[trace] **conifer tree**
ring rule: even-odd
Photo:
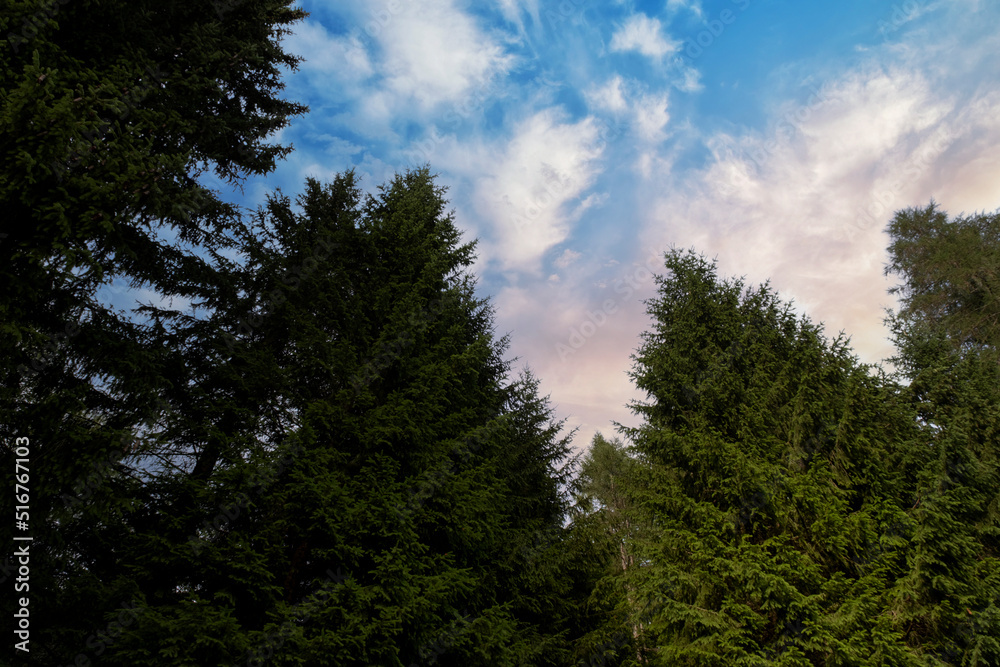
[[[299,61],[282,50],[279,39],[304,14],[281,0],[226,2],[13,2],[0,15],[0,196],[4,209],[0,241],[0,378],[1,434],[4,440],[29,433],[32,439],[33,616],[37,632],[31,657],[40,664],[56,664],[68,652],[92,660],[110,644],[91,635],[107,623],[99,610],[116,613],[139,598],[127,551],[135,546],[137,530],[152,536],[170,520],[177,522],[161,539],[188,532],[197,503],[190,490],[177,492],[179,476],[160,474],[178,465],[204,484],[220,449],[241,450],[230,439],[247,443],[262,410],[261,382],[252,380],[213,398],[223,376],[251,358],[221,361],[228,351],[204,315],[220,310],[235,314],[243,279],[230,259],[244,229],[237,211],[195,180],[208,169],[234,185],[247,175],[267,173],[290,148],[266,143],[269,136],[306,108],[280,98],[280,70]],[[152,302],[180,300],[131,314],[110,306],[98,290],[126,286],[148,290]],[[196,323],[184,305],[189,301],[203,308]],[[183,504],[165,511],[170,502],[183,497]],[[137,579],[159,574],[154,568]]]
[[[324,187],[310,180],[296,207],[281,194],[273,198],[244,242],[248,262],[237,270],[240,297],[203,321],[187,322],[188,376],[198,376],[205,393],[167,393],[172,408],[157,434],[173,446],[178,467],[159,471],[133,492],[134,507],[97,532],[116,546],[101,553],[103,560],[79,567],[105,614],[116,614],[116,596],[137,600],[141,611],[121,636],[103,646],[102,664],[252,664],[266,658],[269,664],[567,664],[579,589],[563,563],[563,526],[567,509],[568,441],[530,374],[511,382],[502,339],[494,337],[490,305],[473,293],[472,244],[464,244],[427,169],[402,174],[373,197],[363,197],[350,172]],[[86,642],[85,623],[75,622],[60,645]],[[202,444],[190,452],[179,446],[193,438]]]
[[[7,343],[1,348],[7,435],[32,427],[37,461],[48,473],[36,487],[37,544],[34,664],[217,664],[270,660],[277,664],[562,664],[567,658],[579,587],[563,564],[568,444],[531,375],[511,383],[488,303],[473,296],[472,244],[463,244],[426,169],[399,177],[376,197],[363,199],[350,174],[325,187],[309,182],[298,211],[279,194],[253,223],[194,180],[209,169],[228,184],[267,171],[291,149],[265,141],[305,107],[278,98],[280,67],[298,63],[281,49],[280,38],[303,13],[282,0],[243,0],[230,3],[102,3],[98,5],[19,3],[2,20],[11,54],[0,66],[0,149],[7,165],[0,187],[9,220],[34,222],[2,230],[0,259],[11,288],[0,301]],[[118,312],[95,294],[113,281],[150,290],[152,302],[132,313]]]
[[[901,642],[901,632],[884,613],[889,589],[901,568],[902,544],[892,536],[904,531],[908,520],[897,500],[902,482],[893,465],[914,430],[906,407],[895,400],[892,384],[858,364],[841,338],[827,344],[820,328],[799,317],[766,285],[751,290],[738,280],[719,280],[712,263],[697,255],[674,250],[666,256],[667,275],[658,279],[659,294],[647,304],[654,323],[637,355],[633,378],[649,399],[633,406],[645,424],[625,431],[649,466],[649,489],[643,505],[654,528],[650,540],[637,543],[635,584],[647,614],[644,625],[651,651],[648,664],[689,665],[918,664],[916,653]]]
[[[890,225],[890,261],[885,272],[899,276],[902,282],[892,290],[901,296],[900,309],[890,317],[898,352],[894,360],[920,427],[909,447],[906,468],[910,479],[906,501],[913,529],[905,570],[893,589],[893,610],[909,644],[920,647],[929,664],[991,665],[1000,662],[1000,505],[998,457],[1000,450],[1000,329],[997,319],[997,273],[1000,254],[999,215],[962,216],[951,220],[932,203],[925,208],[899,211]]]
[[[991,665],[1000,661],[1000,464],[1000,368],[995,354],[981,348],[959,352],[944,333],[930,334],[926,328],[916,326],[910,329],[897,329],[898,359],[905,359],[907,385],[905,393],[919,416],[919,430],[909,445],[905,465],[910,481],[905,502],[910,526],[905,570],[893,588],[891,610],[908,643],[925,654],[930,665]]]

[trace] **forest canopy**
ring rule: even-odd
[[[2,611],[7,619],[31,610],[14,654],[25,665],[964,665],[1000,665],[1000,214],[948,217],[936,204],[899,211],[888,224],[889,275],[898,276],[899,309],[889,317],[897,350],[890,370],[860,363],[843,335],[832,339],[770,287],[719,276],[716,263],[694,250],[668,249],[629,377],[646,398],[630,405],[641,425],[596,437],[582,456],[531,369],[516,370],[492,302],[476,292],[476,241],[466,240],[430,165],[401,171],[367,195],[352,169],[323,182],[309,178],[294,198],[276,189],[256,211],[243,210],[203,184],[208,173],[231,185],[270,172],[292,149],[270,140],[307,108],[282,97],[281,71],[301,62],[281,42],[304,13],[285,0],[243,0],[229,3],[11,3],[0,20],[6,39],[0,70],[0,275],[0,432],[5,488],[30,487],[30,521],[5,523],[4,533],[30,530],[30,587],[15,579],[16,560],[4,556]],[[115,280],[152,297],[128,311],[110,305],[100,291]],[[18,494],[6,494],[0,507],[7,518],[23,511]]]

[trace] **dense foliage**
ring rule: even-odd
[[[961,216],[951,220],[933,202],[926,207],[898,211],[888,228],[892,241],[889,247],[890,260],[885,273],[899,276],[903,281],[890,291],[901,295],[903,306],[898,315],[914,326],[929,326],[946,335],[955,347],[1000,347],[1000,213]]]
[[[793,313],[767,285],[748,289],[741,281],[718,279],[714,264],[700,256],[675,250],[668,254],[657,297],[648,303],[654,326],[636,355],[633,378],[649,399],[633,406],[645,424],[624,431],[633,445],[625,450],[597,437],[582,471],[583,486],[601,505],[587,520],[600,516],[618,553],[605,556],[609,567],[592,600],[602,606],[604,635],[631,629],[635,644],[614,654],[615,664],[708,665],[991,665],[999,660],[997,539],[1000,519],[997,453],[1000,436],[1000,371],[993,346],[954,345],[953,318],[941,322],[920,316],[906,300],[894,320],[899,351],[896,378],[858,363],[842,338],[828,343],[819,328]],[[895,269],[910,281],[927,270],[920,253],[911,265],[897,256]],[[950,243],[952,230],[923,236],[927,245]],[[989,330],[980,320],[981,339],[988,340]],[[946,293],[952,288],[939,280],[935,287]],[[925,255],[945,251],[931,246]]]
[[[0,197],[4,212],[0,234],[0,397],[2,438],[32,437],[32,611],[37,642],[31,658],[42,665],[105,652],[107,646],[92,633],[106,627],[105,610],[135,620],[121,605],[134,606],[139,598],[130,578],[129,536],[139,529],[124,517],[175,518],[174,534],[182,533],[194,500],[162,473],[181,467],[194,480],[207,480],[219,443],[235,438],[252,439],[255,423],[236,423],[256,410],[245,394],[266,391],[262,377],[255,387],[213,393],[240,362],[226,364],[210,324],[115,308],[99,293],[129,287],[146,290],[152,301],[190,301],[210,312],[235,301],[242,277],[222,254],[236,250],[244,225],[237,213],[194,179],[208,169],[231,181],[268,171],[289,148],[265,144],[266,138],[305,108],[280,98],[280,70],[298,61],[281,49],[280,38],[304,14],[283,0],[251,0],[226,4],[174,2],[6,2],[0,17],[0,165]],[[151,553],[158,556],[173,535],[164,533]],[[4,482],[15,469],[4,465]],[[14,601],[4,595],[5,612]]]
[[[255,216],[226,205],[196,180],[209,169],[229,184],[268,171],[289,149],[265,140],[305,108],[280,98],[280,69],[298,62],[280,48],[280,38],[304,13],[279,0],[227,3],[14,3],[0,18],[6,39],[0,84],[3,227],[2,363],[5,440],[30,432],[32,449],[32,652],[24,657],[34,664],[216,664],[253,661],[406,664],[431,660],[461,664],[548,664],[568,653],[575,584],[559,555],[567,506],[568,444],[531,375],[510,380],[504,340],[494,338],[490,306],[473,296],[472,244],[463,244],[426,169],[401,176],[374,198],[363,198],[350,173],[325,186],[310,182],[296,207],[280,194]],[[151,295],[146,305],[129,313],[108,304],[107,289],[141,288]]]
[[[281,98],[280,71],[299,62],[281,48],[281,37],[305,14],[286,0],[215,2],[57,2],[7,2],[0,20],[0,198],[4,211],[0,243],[0,438],[31,437],[31,651],[17,653],[18,665],[202,665],[1000,665],[1000,240],[997,214],[949,218],[934,205],[899,212],[891,223],[888,274],[899,276],[900,309],[889,318],[897,347],[892,373],[859,363],[842,337],[831,340],[769,288],[718,277],[714,263],[692,252],[669,251],[631,377],[647,399],[632,406],[643,423],[610,440],[598,435],[580,462],[532,373],[513,374],[489,301],[475,296],[474,244],[465,242],[429,169],[407,171],[366,196],[350,170],[324,184],[311,180],[294,200],[278,192],[253,214],[226,204],[198,180],[209,172],[231,186],[268,171],[292,149],[267,140],[306,108]],[[132,289],[149,296],[143,306],[125,311],[106,296]],[[13,487],[12,449],[4,447],[2,476]],[[2,613],[11,619],[17,596],[3,595]],[[12,585],[12,560],[7,557],[0,578]],[[14,514],[10,495],[0,500],[0,514]]]

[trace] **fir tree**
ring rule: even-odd
[[[176,410],[164,418],[157,435],[172,446],[178,466],[151,473],[142,488],[131,488],[132,509],[97,532],[115,547],[94,547],[104,560],[79,566],[81,581],[91,581],[107,614],[115,614],[115,595],[137,600],[141,610],[126,632],[102,650],[104,664],[250,664],[265,658],[272,664],[567,664],[579,589],[563,565],[569,445],[530,374],[511,382],[504,341],[494,337],[490,305],[473,294],[472,244],[464,244],[427,169],[402,174],[373,197],[363,197],[350,172],[325,187],[310,181],[296,208],[281,194],[273,198],[244,242],[248,262],[236,272],[241,296],[203,321],[188,322],[186,376],[198,377],[203,392],[166,394]]]
[[[0,301],[0,365],[4,439],[30,432],[33,442],[33,615],[36,629],[30,657],[42,665],[105,654],[112,643],[94,636],[124,605],[142,601],[139,581],[160,576],[163,564],[141,573],[128,569],[140,533],[151,560],[168,560],[172,538],[194,530],[197,486],[204,486],[223,450],[231,462],[253,443],[264,392],[258,380],[227,387],[225,396],[212,396],[223,376],[251,359],[232,359],[205,313],[236,312],[244,278],[223,254],[233,252],[244,229],[236,210],[194,180],[207,169],[235,185],[248,174],[265,174],[289,149],[265,141],[305,107],[280,98],[280,68],[298,63],[279,44],[288,27],[305,14],[282,1],[251,1],[230,3],[102,3],[14,2],[3,12],[0,69],[0,195],[5,211],[0,238],[0,270],[5,289]],[[180,299],[176,310],[165,304],[130,314],[109,306],[97,291],[113,285],[147,288],[153,301]],[[203,308],[198,321],[184,313],[187,300]],[[185,485],[173,466],[193,472]],[[168,591],[184,583],[158,581]]]
[[[647,304],[655,325],[637,354],[633,378],[649,399],[633,406],[646,423],[626,431],[649,466],[649,489],[642,505],[653,528],[651,539],[636,544],[635,584],[647,614],[644,624],[648,643],[655,647],[649,664],[691,665],[917,664],[915,653],[902,644],[899,630],[882,611],[895,574],[902,569],[901,544],[891,538],[909,525],[897,500],[902,482],[892,465],[914,429],[905,405],[896,402],[892,385],[857,363],[842,340],[826,343],[819,328],[798,317],[766,286],[748,290],[740,280],[718,280],[713,264],[694,254],[673,251],[666,256],[667,276],[659,278],[659,295]]]
[[[910,445],[906,466],[910,480],[906,502],[913,527],[906,571],[893,588],[893,610],[909,644],[919,646],[929,664],[988,665],[1000,662],[1000,561],[1000,507],[998,457],[1000,438],[1000,329],[997,322],[997,272],[1000,249],[996,215],[965,216],[951,220],[932,203],[927,208],[899,211],[890,225],[890,261],[885,272],[902,278],[894,292],[901,296],[900,308],[890,318],[897,346],[896,365],[920,427]]]

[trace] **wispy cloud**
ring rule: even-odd
[[[504,270],[540,271],[540,259],[547,250],[567,238],[574,218],[570,213],[571,206],[592,184],[599,168],[596,161],[600,154],[598,126],[592,118],[569,123],[557,107],[536,112],[518,126],[509,140],[490,153],[490,162],[483,167],[484,174],[476,181],[475,196],[478,210],[491,221],[498,246],[496,253]],[[577,208],[575,215],[583,213]]]
[[[541,3],[536,0],[500,0],[496,3],[346,0],[332,5],[303,0],[312,15],[289,40],[289,50],[307,57],[302,69],[289,79],[289,97],[310,103],[313,114],[294,123],[281,138],[297,148],[273,181],[294,192],[305,174],[327,177],[353,164],[371,187],[404,166],[427,162],[442,178],[467,238],[479,237],[477,272],[483,292],[496,296],[499,329],[512,332],[512,353],[534,368],[562,414],[581,427],[580,445],[612,419],[630,421],[626,401],[636,397],[625,373],[640,333],[650,325],[639,299],[652,295],[653,256],[671,245],[692,246],[719,259],[722,272],[772,283],[832,333],[844,328],[866,360],[876,361],[891,351],[881,322],[888,284],[882,275],[886,225],[894,210],[936,199],[951,213],[995,208],[1000,202],[1000,94],[994,56],[1000,52],[997,6],[972,0],[908,0],[848,14],[822,2],[788,6],[745,0],[704,8],[698,0],[670,0],[641,14],[634,3]],[[687,37],[683,52],[674,37]]]
[[[702,5],[700,0],[667,0],[667,8],[668,12],[676,13],[682,10],[687,10],[689,11],[699,18],[703,16],[703,12]]]
[[[661,141],[665,136],[664,130],[670,118],[668,111],[668,97],[664,94],[648,94],[640,96],[635,105],[636,126],[638,135],[647,142],[654,143]]]
[[[884,228],[896,209],[927,203],[932,195],[943,201],[947,193],[963,186],[957,175],[972,152],[980,162],[990,159],[983,137],[1000,140],[1000,99],[995,95],[982,97],[969,107],[960,108],[920,73],[902,70],[865,69],[848,73],[814,96],[812,104],[784,105],[769,132],[737,135],[716,134],[710,140],[714,157],[705,169],[689,173],[660,198],[650,216],[646,236],[651,242],[691,245],[718,255],[723,270],[759,281],[769,279],[807,313],[828,323],[831,334],[843,329],[853,336],[858,350],[870,361],[885,358],[891,351],[882,323],[883,307],[890,303],[882,273],[885,245]],[[994,158],[991,173],[1000,178],[1000,166]]]
[[[644,14],[634,14],[626,19],[624,23],[614,32],[610,46],[611,51],[616,52],[636,51],[655,60],[661,60],[664,56],[673,54],[678,50],[679,44],[666,38],[663,33],[663,26],[658,19],[649,17]]]
[[[665,129],[670,119],[668,94],[662,92],[658,93],[649,92],[644,84],[634,81],[625,81],[620,75],[616,75],[604,84],[590,87],[584,94],[589,106],[596,111],[611,113],[622,122],[626,120],[638,138],[645,144],[662,142],[666,135]]]
[[[508,22],[517,26],[519,31],[523,33],[525,30],[523,19],[524,15],[530,16],[535,26],[540,25],[539,6],[538,0],[499,0],[499,6],[503,15]]]
[[[558,268],[565,269],[581,257],[581,253],[566,248],[563,253],[556,259],[554,263]]]
[[[616,75],[601,86],[593,86],[584,93],[591,106],[597,109],[619,113],[624,111],[628,108],[623,89],[623,80],[620,75]]]

